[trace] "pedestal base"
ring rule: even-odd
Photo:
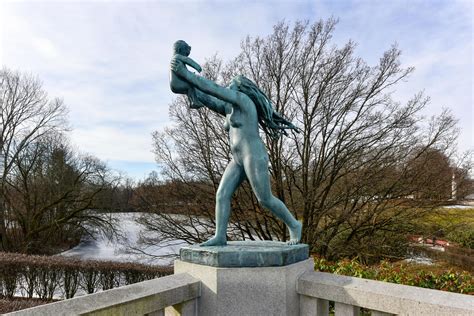
[[[213,316],[217,315],[221,316],[242,315],[299,315],[299,298],[295,288],[299,276],[303,273],[314,269],[314,263],[312,259],[307,259],[290,265],[274,267],[256,267],[222,268],[175,260],[175,273],[187,273],[202,281],[201,296],[198,303],[199,315]]]
[[[203,246],[197,245],[185,246],[180,249],[180,257],[181,261],[209,266],[220,267],[261,267],[284,266],[308,259],[309,255],[309,246],[306,244],[288,245],[284,242],[270,241],[230,241],[226,246]]]

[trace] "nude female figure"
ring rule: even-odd
[[[214,237],[200,245],[205,246],[226,245],[227,241],[226,232],[231,210],[231,199],[234,192],[246,177],[247,178],[260,204],[271,212],[288,226],[290,234],[289,244],[298,244],[301,238],[302,225],[293,216],[283,202],[272,194],[268,166],[269,159],[266,148],[259,134],[259,124],[268,135],[275,136],[286,134],[285,129],[296,129],[296,127],[274,111],[270,101],[262,91],[250,80],[243,76],[236,76],[228,87],[223,87],[212,81],[188,71],[182,63],[172,60],[171,69],[175,74],[195,88],[197,96],[202,104],[225,117],[225,128],[228,130],[232,155],[232,160],[226,168],[216,194],[216,231]]]

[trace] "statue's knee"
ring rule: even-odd
[[[259,204],[263,207],[269,209],[267,208],[271,208],[271,197],[257,197]]]
[[[216,202],[218,203],[222,203],[228,201],[230,201],[230,196],[223,190],[218,190],[216,193]]]

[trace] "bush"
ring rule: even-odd
[[[414,223],[418,228],[417,234],[423,235],[426,237],[434,237],[447,240],[457,244],[463,248],[474,249],[474,208],[467,209],[445,208],[438,208],[415,219]]]
[[[413,254],[417,255],[426,256],[432,259],[449,263],[451,265],[470,272],[474,272],[474,251],[470,249],[465,248],[461,248],[453,246],[445,247],[443,251],[436,250],[430,247],[415,244],[411,246],[411,250]]]
[[[335,262],[331,262],[319,257],[314,257],[315,269],[319,271],[377,280],[399,284],[409,285],[458,293],[474,295],[474,280],[471,274],[465,271],[452,269],[441,269],[435,266],[424,266],[420,270],[420,265],[407,263],[394,263],[383,261],[379,265],[369,266],[361,264],[356,260],[342,260]]]
[[[462,246],[470,249],[474,249],[474,229],[466,230],[468,229],[464,230],[458,229],[460,230],[456,230],[449,232],[446,236],[446,238],[450,241],[457,243]]]
[[[0,252],[0,297],[12,298],[19,295],[30,298],[35,297],[45,300],[50,300],[59,295],[65,298],[72,298],[80,291],[87,293],[91,293],[154,278],[172,274],[174,269],[170,267],[155,266],[139,264],[89,260],[85,261],[57,256],[38,256],[13,253],[6,253]]]
[[[49,303],[52,301],[36,299],[14,298],[16,299],[0,299],[0,314],[2,315],[5,313],[7,313],[32,307]]]

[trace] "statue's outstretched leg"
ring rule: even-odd
[[[218,188],[216,195],[216,232],[214,237],[201,244],[201,246],[212,246],[227,245],[227,240],[226,234],[231,208],[231,203],[232,195],[245,178],[244,168],[233,160],[232,160],[226,168]]]
[[[255,194],[259,202],[262,206],[270,211],[288,226],[290,234],[290,239],[287,243],[291,245],[299,243],[301,239],[302,229],[302,224],[294,218],[294,217],[283,202],[274,196],[271,191],[270,178],[268,168],[268,158],[255,158],[253,159],[247,159],[244,163],[245,172]]]

